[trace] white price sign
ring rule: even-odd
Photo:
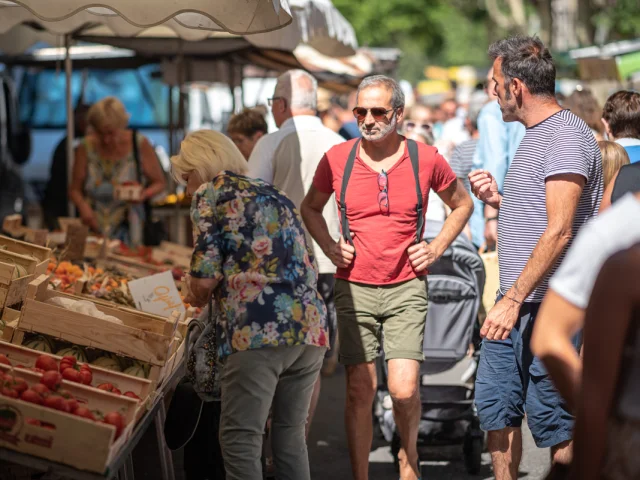
[[[129,282],[128,286],[137,308],[142,311],[166,317],[169,317],[173,311],[178,311],[183,315],[186,310],[178,291],[172,273],[169,271],[160,273]]]

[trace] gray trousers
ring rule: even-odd
[[[271,434],[274,461],[278,480],[310,480],[310,475],[305,434],[305,428],[311,396],[321,367],[326,348],[302,345],[291,347],[269,347],[234,353],[227,358],[221,376],[222,400],[220,439],[224,460],[227,480],[263,480],[261,460],[263,436],[270,408],[273,407]]]

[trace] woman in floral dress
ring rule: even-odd
[[[246,162],[231,140],[216,131],[201,131],[190,134],[182,143],[180,154],[171,158],[174,176],[187,186],[187,192],[193,195],[191,212],[194,229],[194,249],[190,273],[185,280],[188,293],[185,302],[204,307],[212,293],[217,314],[215,331],[201,337],[206,360],[195,366],[198,374],[196,382],[202,394],[214,394],[214,366],[218,367],[222,401],[220,438],[228,480],[262,480],[261,454],[264,429],[270,409],[273,405],[272,440],[276,468],[282,478],[305,480],[310,478],[305,435],[305,425],[312,392],[328,343],[325,306],[317,289],[317,274],[311,250],[307,245],[301,219],[293,203],[281,192],[271,185],[245,176]]]

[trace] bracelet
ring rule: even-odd
[[[505,295],[505,299],[506,298],[517,304],[521,305],[524,303],[522,302],[521,302],[512,297]]]
[[[498,217],[496,216],[492,217],[490,217],[486,219],[486,222],[498,220]]]

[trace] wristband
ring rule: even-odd
[[[490,217],[486,219],[486,222],[493,221],[494,221],[498,220],[498,217],[496,216],[492,217]]]
[[[521,305],[524,303],[522,302],[521,302],[512,297],[505,295],[505,299],[506,298],[517,304]]]

